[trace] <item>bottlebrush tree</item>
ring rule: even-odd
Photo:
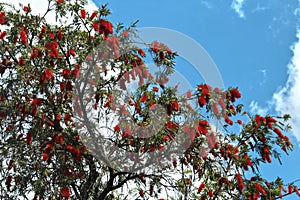
[[[221,89],[212,87],[206,84],[200,84],[192,91],[188,91],[183,95],[178,92],[176,87],[168,86],[168,77],[174,72],[176,53],[160,42],[137,44],[133,38],[136,37],[135,23],[126,28],[121,24],[113,25],[108,19],[110,12],[106,5],[93,12],[85,10],[86,1],[49,0],[49,5],[45,15],[33,15],[30,5],[16,8],[8,4],[0,3],[0,127],[1,199],[196,199],[274,199],[295,193],[299,194],[298,187],[292,183],[284,183],[282,179],[266,180],[259,172],[260,165],[272,163],[274,159],[280,160],[280,152],[288,153],[292,148],[289,138],[283,133],[291,129],[287,123],[289,116],[268,116],[252,115],[243,109],[243,105],[236,103],[241,96],[238,88]],[[144,63],[151,58],[158,68],[155,73]],[[55,23],[50,23],[45,20],[46,15],[55,12]],[[213,125],[213,121],[217,121],[217,125]]]

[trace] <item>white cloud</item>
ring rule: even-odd
[[[250,106],[249,104],[250,110],[250,111],[253,115],[253,113],[257,114],[262,115],[262,116],[267,114],[268,112],[268,107],[264,107],[264,108],[257,104],[259,103],[255,101],[251,101]]]
[[[242,9],[243,5],[245,0],[233,0],[232,5],[231,3],[231,8],[235,10],[235,11],[239,16],[241,18],[245,18],[244,11]]]
[[[298,30],[297,35],[298,41],[290,48],[293,52],[293,56],[288,67],[288,80],[286,85],[277,92],[273,94],[273,98],[276,111],[281,114],[290,114],[292,118],[291,123],[293,128],[292,132],[300,143],[300,30]]]

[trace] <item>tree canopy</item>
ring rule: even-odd
[[[288,124],[289,115],[279,116],[262,116],[247,112],[239,102],[242,95],[237,87],[231,87],[227,89],[215,88],[202,82],[193,90],[188,90],[183,94],[179,92],[177,87],[168,85],[170,76],[176,71],[176,62],[177,53],[159,41],[148,43],[137,40],[136,21],[127,27],[120,23],[113,25],[109,20],[110,11],[105,4],[95,11],[85,11],[86,0],[49,0],[48,8],[44,15],[33,15],[30,5],[22,5],[16,8],[10,4],[0,3],[0,160],[1,199],[172,199],[276,199],[294,193],[300,194],[295,183],[285,183],[283,179],[267,180],[260,172],[260,165],[272,163],[274,159],[280,161],[281,153],[288,153],[293,147],[286,133],[291,128]],[[45,16],[55,13],[55,23],[46,22]],[[149,60],[155,64],[155,69],[146,64]]]

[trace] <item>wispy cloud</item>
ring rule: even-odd
[[[253,113],[257,114],[262,115],[262,116],[267,114],[269,109],[267,108],[269,107],[262,107],[257,103],[259,102],[253,101],[252,100],[249,106],[250,108],[250,112]]]
[[[211,3],[211,2],[204,0],[200,2],[202,3],[201,4],[207,8],[210,9],[213,7]]]
[[[232,5],[231,3],[231,8],[235,10],[235,11],[239,16],[241,18],[245,18],[244,11],[242,9],[243,5],[245,0],[233,0]]]
[[[274,93],[273,98],[276,111],[281,114],[290,114],[292,117],[291,124],[293,128],[292,132],[300,143],[300,30],[298,30],[297,35],[298,41],[290,48],[293,52],[293,56],[288,67],[288,80],[285,86],[278,91],[279,92]]]

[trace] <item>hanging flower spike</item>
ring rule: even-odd
[[[6,20],[5,19],[5,12],[0,12],[0,25],[4,25]]]
[[[244,182],[241,176],[242,175],[238,173],[237,175],[236,173],[236,177],[238,185],[239,191],[242,192],[245,187]]]
[[[84,10],[80,10],[80,12],[81,18],[85,19],[86,17],[86,11]]]
[[[71,194],[70,188],[68,187],[65,187],[61,188],[60,192],[62,196],[62,197],[66,198],[70,198]]]
[[[109,34],[113,34],[113,28],[112,30],[113,26],[112,25],[109,21],[101,19],[100,20],[99,34],[103,34],[102,33],[104,34],[104,39],[108,39],[107,38]]]
[[[98,12],[95,11],[95,13],[94,11],[90,17],[90,20],[92,20],[97,16]]]

